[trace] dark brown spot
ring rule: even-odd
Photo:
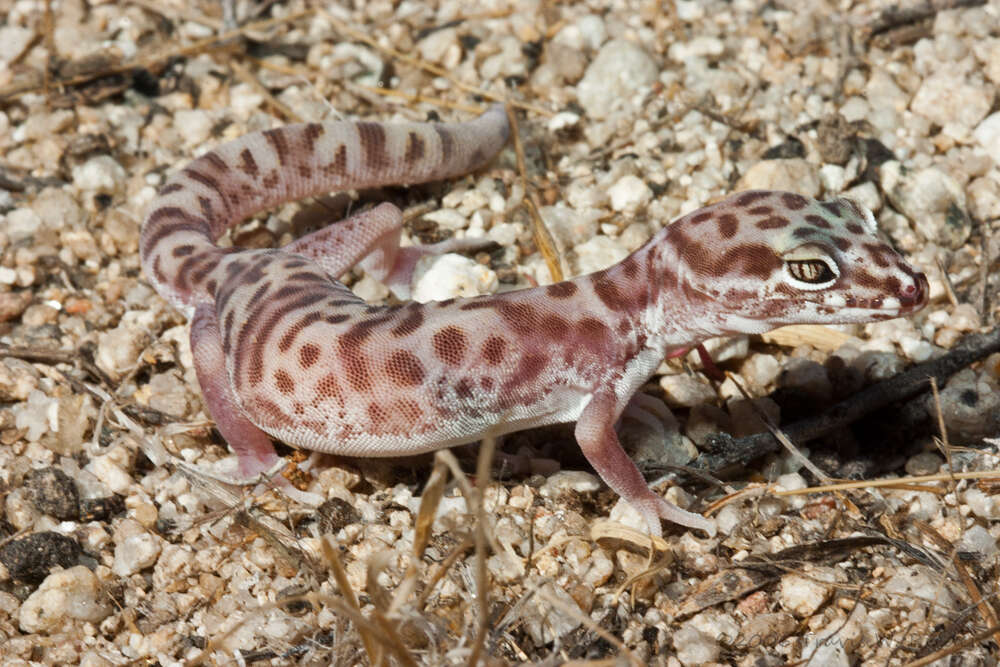
[[[460,364],[464,358],[468,347],[468,340],[465,333],[457,326],[449,325],[434,333],[432,337],[432,346],[437,357],[445,363],[454,366]]]
[[[317,396],[322,399],[329,399],[334,398],[339,401],[342,397],[336,373],[330,373],[321,378],[317,384],[315,389]]]
[[[199,161],[204,161],[210,164],[217,172],[221,172],[223,173],[229,171],[230,167],[226,161],[214,151],[210,151],[199,158]]]
[[[277,128],[275,129],[267,130],[262,133],[265,138],[274,150],[280,167],[285,167],[287,163],[290,151],[284,128]]]
[[[460,398],[465,399],[471,398],[474,394],[474,383],[471,378],[463,377],[456,383],[455,388],[456,395]]]
[[[391,330],[391,334],[396,337],[403,337],[414,333],[419,330],[423,323],[425,318],[423,308],[418,305],[411,305],[408,309],[406,316]]]
[[[259,176],[259,168],[255,160],[251,151],[247,148],[240,152],[240,161],[238,165],[239,169],[252,178],[255,179]]]
[[[501,300],[494,303],[496,310],[512,330],[521,335],[529,335],[534,331],[536,322],[538,318],[534,307],[526,303],[507,300]]]
[[[371,423],[377,427],[386,423],[389,419],[390,414],[386,408],[375,402],[371,402],[367,407],[367,412]]]
[[[288,395],[295,391],[295,383],[291,376],[286,371],[279,369],[274,372],[274,377],[277,388],[282,393]]]
[[[496,336],[490,336],[484,343],[482,347],[482,354],[484,359],[491,365],[498,365],[503,362],[506,352],[507,343],[503,338]]]
[[[639,264],[634,255],[629,255],[618,265],[628,279],[634,280],[638,277],[640,269]]]
[[[792,233],[792,237],[803,239],[818,234],[817,230],[811,227],[799,227],[794,229]]]
[[[510,378],[504,385],[503,389],[509,391],[534,380],[538,377],[547,365],[549,360],[547,356],[539,353],[526,353],[520,360],[517,367]]]
[[[699,224],[708,221],[714,217],[714,212],[709,210],[694,214],[689,221],[693,224]]]
[[[425,370],[418,358],[411,352],[404,350],[400,350],[393,353],[386,361],[385,370],[390,379],[400,386],[416,386],[421,384],[425,377]]]
[[[859,235],[864,233],[864,228],[859,224],[851,222],[846,225],[846,229],[850,232],[854,234],[858,234]]]
[[[840,202],[836,201],[831,201],[829,202],[821,202],[821,206],[828,211],[835,217],[839,218],[842,215],[841,210],[841,206]]]
[[[411,165],[423,158],[425,151],[425,142],[417,133],[412,131],[408,133],[404,157],[404,164]]]
[[[316,123],[309,123],[304,126],[303,131],[304,143],[310,153],[314,153],[316,147],[315,145],[319,137],[323,135],[325,130],[322,124]]]
[[[545,287],[547,296],[558,299],[562,299],[571,297],[578,291],[578,287],[573,282],[567,281],[551,284]]]
[[[341,144],[335,152],[333,161],[321,167],[322,171],[328,176],[333,176],[342,175],[346,172],[347,164],[347,155],[346,144]]]
[[[323,318],[323,313],[319,311],[313,311],[305,315],[291,326],[279,340],[278,347],[280,351],[284,353],[291,348],[297,336],[309,325]]]
[[[782,193],[781,198],[783,203],[788,209],[795,210],[800,210],[804,208],[808,205],[808,199],[801,195],[793,193]]]
[[[440,141],[441,161],[444,165],[450,163],[454,153],[455,145],[455,139],[450,130],[438,123],[433,126],[438,136]]]
[[[386,151],[386,138],[385,129],[382,124],[370,122],[359,122],[357,128],[364,165],[370,169],[379,171],[387,167],[390,161]]]
[[[608,309],[615,311],[625,309],[627,305],[626,299],[616,283],[607,277],[607,272],[599,272],[591,275],[592,285],[595,293]]]
[[[747,211],[749,214],[763,216],[772,214],[773,208],[769,206],[760,206],[751,208]]]
[[[346,314],[338,314],[334,315],[325,316],[324,321],[330,324],[339,324],[344,322],[350,319],[350,315]]]
[[[194,245],[189,244],[186,244],[175,247],[172,251],[172,255],[175,257],[185,257],[191,255],[194,251],[195,248]]]
[[[771,217],[761,220],[755,223],[756,227],[762,230],[783,228],[790,224],[790,220],[782,216],[771,216]]]
[[[738,246],[720,256],[717,268],[719,275],[730,272],[736,272],[763,280],[767,279],[776,270],[781,267],[782,263],[769,245],[754,243],[745,243]]]
[[[856,269],[852,274],[853,282],[863,287],[873,289],[877,289],[882,287],[883,281],[874,275],[863,269]]]
[[[278,170],[271,170],[264,178],[262,182],[263,188],[266,190],[272,190],[276,189],[281,180],[281,176]]]
[[[302,345],[299,351],[299,360],[300,366],[304,369],[310,368],[312,366],[317,362],[320,356],[320,349],[318,346],[311,343],[307,343]]]
[[[254,407],[254,413],[259,415],[264,426],[272,428],[286,428],[294,425],[295,421],[283,412],[278,405],[269,399],[261,398],[256,398]]]
[[[729,239],[734,237],[738,231],[739,223],[737,217],[730,213],[722,214],[718,219],[718,229],[722,238]]]
[[[163,196],[185,189],[185,186],[180,183],[176,182],[172,182],[165,185],[161,187],[158,191],[157,196]]]
[[[901,290],[902,286],[901,282],[897,277],[893,276],[888,276],[884,281],[884,286],[885,290],[893,294],[899,294]]]
[[[604,349],[610,341],[611,331],[608,326],[598,319],[591,317],[587,317],[580,320],[577,324],[577,328],[579,332],[582,344],[589,349],[596,351],[600,351]],[[627,334],[633,327],[632,323],[627,319],[623,319],[624,327],[623,335]]]
[[[811,224],[817,227],[825,229],[830,229],[832,224],[823,217],[815,214],[809,214],[805,216],[805,220]]]
[[[838,249],[845,251],[849,249],[852,245],[850,241],[844,238],[838,237],[833,237],[831,240]]]
[[[540,334],[558,340],[564,339],[569,330],[569,324],[567,320],[561,316],[550,312],[542,317],[537,329]]]
[[[738,195],[736,198],[734,203],[738,206],[743,207],[749,207],[760,200],[768,198],[772,194],[770,191],[762,190],[757,190],[755,191],[748,191]]]

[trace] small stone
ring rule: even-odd
[[[1000,110],[988,116],[980,122],[973,133],[973,137],[976,142],[992,159],[995,165],[1000,167]]]
[[[109,194],[113,195],[121,193],[127,180],[125,170],[111,157],[107,155],[101,155],[90,159],[82,165],[73,168],[72,175],[74,185],[80,190],[93,194]]]
[[[461,47],[459,43],[457,30],[452,27],[439,30],[434,30],[426,37],[418,42],[416,46],[424,60],[436,64],[440,64],[450,68],[457,66],[461,56]]]
[[[818,569],[808,571],[809,578],[793,574],[788,574],[782,577],[779,589],[778,599],[782,607],[799,618],[806,618],[816,613],[830,598],[834,591],[832,586],[821,581],[822,578],[832,579],[828,571]]]
[[[353,505],[340,498],[331,498],[317,508],[316,513],[319,518],[319,526],[321,534],[335,534],[348,525],[360,522],[360,515]]]
[[[35,585],[46,578],[53,567],[70,568],[78,562],[82,550],[77,541],[60,533],[47,531],[30,534],[24,537],[7,542],[0,547],[0,561],[6,568],[13,579]]]
[[[9,238],[11,243],[15,243],[32,238],[37,232],[42,225],[42,219],[35,211],[29,208],[20,208],[9,211],[6,215],[4,230]]]
[[[653,193],[643,180],[634,175],[625,175],[609,188],[608,192],[613,210],[620,212],[626,212],[633,213],[646,204],[652,199]]]
[[[14,320],[21,316],[25,311],[33,299],[31,290],[23,290],[15,292],[0,292],[0,323]],[[11,271],[12,276],[16,279],[16,273]]]
[[[943,611],[954,609],[958,602],[949,589],[949,580],[921,565],[914,565],[907,567],[901,567],[880,586],[884,592],[897,605],[907,608],[912,608],[916,600],[924,601]]]
[[[943,458],[938,454],[934,452],[923,452],[910,457],[905,464],[905,471],[910,475],[917,476],[928,475],[937,473],[940,467],[943,462]]]
[[[191,391],[174,370],[163,373],[157,373],[151,376],[149,382],[150,395],[149,400],[149,407],[175,417],[182,417],[189,413],[190,407],[188,400]]]
[[[995,520],[1000,519],[1000,504],[994,495],[984,493],[981,489],[973,487],[966,490],[962,499],[974,515],[989,520]]]
[[[125,519],[116,528],[115,534],[116,542],[112,572],[121,577],[126,577],[151,567],[156,563],[161,551],[160,538],[148,532],[137,522],[131,519]]]
[[[708,58],[723,55],[725,48],[723,42],[719,38],[706,35],[697,35],[687,42],[677,41],[672,42],[668,50],[668,57],[677,62],[683,62],[692,58]]]
[[[764,189],[790,191],[799,193],[809,197],[817,197],[821,190],[821,183],[815,166],[801,158],[766,160],[756,163],[741,177],[736,185],[735,190],[745,190]]]
[[[784,612],[774,612],[755,615],[742,625],[738,639],[736,644],[751,646],[765,646],[770,647],[775,645],[793,633],[798,624],[791,614]]]
[[[913,173],[905,169],[899,161],[889,160],[880,167],[880,184],[894,207],[909,219],[917,230],[927,239],[954,250],[960,248],[971,234],[972,223],[965,210],[966,202],[964,191],[958,183],[947,174],[932,166]]]
[[[63,470],[53,467],[32,470],[25,478],[25,484],[33,503],[39,512],[49,515],[61,520],[76,520],[80,515],[79,492],[74,482]]]
[[[976,524],[964,530],[961,538],[957,546],[960,551],[975,553],[989,559],[995,558],[998,552],[996,538],[983,526]]]
[[[657,79],[659,69],[655,62],[640,46],[623,39],[614,39],[605,44],[591,63],[577,87],[578,100],[591,119],[602,119],[608,117],[615,108],[623,105],[630,109],[640,101],[639,91],[653,84]]]
[[[36,32],[30,28],[13,25],[0,26],[0,63],[4,63],[6,70],[12,62],[21,56],[35,38]]]
[[[19,628],[24,632],[37,633],[54,631],[73,621],[82,621],[94,624],[100,623],[111,613],[113,608],[107,600],[97,577],[86,567],[80,565],[54,573],[45,578],[37,590],[25,600],[18,613]]]
[[[565,493],[588,494],[598,491],[602,486],[601,480],[594,475],[584,471],[560,471],[546,478],[545,483],[538,489],[541,495],[547,497],[556,497]]]
[[[99,368],[113,377],[119,377],[131,371],[138,362],[139,355],[149,342],[149,333],[145,328],[132,323],[123,321],[116,327],[99,334],[97,352],[95,356],[96,363]]]
[[[570,258],[572,267],[576,275],[589,274],[609,267],[618,263],[628,255],[628,251],[618,240],[602,235],[598,235],[576,247]]]
[[[602,216],[601,210],[595,208],[582,210],[571,208],[561,204],[543,207],[540,212],[546,226],[557,241],[566,249],[571,249],[594,237],[598,230],[599,220]]]
[[[991,108],[994,94],[992,85],[981,82],[972,83],[968,81],[963,73],[952,67],[942,67],[925,78],[913,98],[910,105],[912,111],[923,116],[932,122],[942,127],[942,131],[958,140],[963,140],[967,138],[971,129],[983,119]]]
[[[689,407],[714,402],[717,398],[716,392],[707,379],[699,375],[689,375],[685,373],[673,375],[665,375],[660,378],[660,386],[664,390],[666,403],[671,407]]]
[[[412,300],[422,303],[445,300],[456,297],[469,297],[496,292],[499,282],[495,272],[474,260],[458,254],[448,253],[441,255],[421,258],[414,272]]]
[[[825,367],[817,362],[802,358],[793,358],[787,362],[779,377],[779,385],[784,388],[805,393],[812,400],[818,402],[828,402],[831,398],[833,389]]]
[[[212,126],[216,123],[210,112],[199,109],[183,109],[175,111],[173,115],[174,121],[173,126],[180,133],[186,148],[199,148],[211,139]]]
[[[559,640],[580,626],[580,618],[582,614],[577,603],[566,590],[550,582],[543,583],[529,602],[523,606],[520,621],[524,629],[537,646],[548,644]],[[554,608],[549,599],[558,601],[559,607]],[[560,608],[573,610],[573,613],[567,613],[559,609]]]
[[[689,622],[682,625],[680,629],[673,634],[672,639],[677,658],[684,667],[702,665],[716,662],[721,654],[721,646],[715,638],[699,630]]]
[[[993,435],[1000,432],[1000,392],[985,376],[979,376],[973,371],[968,369],[952,377],[944,389],[939,392],[941,413],[947,428],[957,437],[967,439],[976,439]],[[933,396],[926,398],[929,414],[936,414]]]

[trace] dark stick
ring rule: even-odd
[[[941,386],[954,373],[1000,350],[1000,327],[987,333],[966,335],[944,356],[919,364],[892,378],[868,387],[817,416],[801,420],[781,429],[797,445],[821,437],[856,421],[870,413],[913,396],[927,389],[932,376]],[[693,468],[717,470],[736,464],[744,464],[762,455],[779,449],[780,445],[770,433],[761,433],[737,439],[724,433],[710,435],[702,447],[705,451],[689,464]]]

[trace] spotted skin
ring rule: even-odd
[[[680,218],[619,264],[563,283],[501,294],[426,304],[370,306],[334,279],[356,263],[403,294],[419,249],[399,249],[400,211],[385,204],[309,235],[280,250],[221,249],[214,240],[247,215],[279,203],[332,190],[448,178],[483,166],[502,148],[510,132],[502,108],[494,108],[472,122],[454,125],[353,123],[295,125],[248,135],[212,150],[169,179],[152,205],[141,232],[142,265],[153,286],[172,303],[192,314],[192,348],[206,403],[224,436],[239,456],[241,474],[249,480],[277,461],[269,436],[312,450],[368,457],[412,454],[541,425],[575,421],[577,442],[600,476],[645,516],[652,534],[660,534],[660,518],[713,532],[712,522],[671,505],[652,492],[620,446],[613,427],[634,394],[666,356],[678,354],[715,335],[763,332],[785,324],[863,322],[900,316],[921,308],[927,300],[927,280],[877,237],[871,214],[847,199],[819,202],[789,192],[747,191]],[[431,245],[430,253],[452,248]]]

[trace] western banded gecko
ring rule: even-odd
[[[334,190],[445,179],[485,166],[506,143],[510,130],[503,108],[496,106],[471,122],[454,124],[309,123],[252,133],[211,150],[172,176],[160,190],[141,228],[142,268],[159,293],[190,316],[194,362],[207,407],[238,458],[240,475],[249,482],[280,462],[269,437],[308,449],[361,457],[408,455],[547,424],[576,422],[575,436],[585,456],[606,483],[642,513],[653,535],[661,534],[660,517],[714,534],[713,522],[671,504],[652,491],[620,445],[614,426],[636,392],[666,356],[679,354],[714,335],[763,332],[791,323],[846,323],[888,319],[918,310],[927,301],[927,280],[877,237],[873,214],[846,198],[820,202],[787,192],[746,191],[679,218],[618,264],[602,271],[538,288],[427,304],[369,305],[336,279],[356,263],[403,294],[418,256],[460,248],[461,242],[400,249],[401,212],[385,203],[276,249],[219,248],[214,241],[246,216],[287,201]]]

